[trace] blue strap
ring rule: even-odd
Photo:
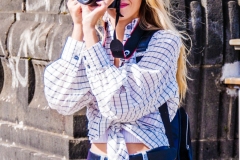
[[[174,145],[172,134],[171,124],[170,122],[168,108],[167,103],[164,103],[163,105],[159,107],[159,111],[163,122],[165,128],[165,132],[169,142],[170,147],[173,147]]]

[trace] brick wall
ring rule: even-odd
[[[71,34],[72,26],[72,22],[67,10],[65,0],[47,0],[43,1],[35,0],[0,0],[0,86],[0,159],[26,160],[49,159],[85,159],[89,145],[87,138],[87,120],[85,116],[85,109],[71,116],[61,116],[55,111],[49,109],[43,93],[43,75],[44,69],[48,63],[55,60],[59,57],[67,36]],[[220,79],[222,75],[222,67],[233,62],[238,63],[240,54],[231,47],[228,43],[231,38],[240,38],[239,17],[239,6],[238,1],[218,0],[171,0],[174,8],[173,15],[181,19],[181,23],[176,21],[178,28],[187,31],[191,37],[193,45],[191,53],[189,56],[189,75],[192,80],[189,80],[189,89],[186,100],[185,105],[190,117],[191,123],[192,138],[194,153],[194,159],[198,160],[207,159],[237,159],[238,155],[237,106],[237,98],[229,96],[226,92],[226,86],[223,85]]]

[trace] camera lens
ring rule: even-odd
[[[95,3],[102,0],[78,0],[78,2],[85,5],[96,6],[97,6],[97,3]],[[116,2],[121,0],[114,0],[110,6],[107,8],[116,8]]]
[[[79,0],[77,1],[85,5],[95,5],[96,4],[96,0]]]

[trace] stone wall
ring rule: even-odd
[[[189,80],[189,89],[186,100],[186,108],[190,116],[191,122],[192,136],[194,147],[194,155],[195,159],[228,159],[233,158],[237,159],[238,155],[238,135],[237,122],[238,112],[237,97],[235,96],[229,96],[226,91],[226,87],[221,80],[223,80],[225,75],[223,75],[222,68],[224,66],[233,63],[238,63],[240,54],[229,45],[229,40],[233,38],[239,38],[239,8],[237,1],[228,1],[210,0],[192,1],[189,0],[185,1],[187,18],[187,29],[192,38],[193,47],[189,60],[191,66],[189,66],[189,76],[194,80]],[[238,68],[229,68],[228,73],[231,70],[238,70]]]
[[[71,18],[68,13],[65,0],[47,0],[43,1],[35,0],[0,0],[0,102],[0,159],[6,160],[79,159],[85,159],[89,145],[87,137],[87,120],[85,116],[85,109],[71,116],[61,116],[55,111],[49,109],[43,93],[43,73],[45,68],[48,63],[58,59],[67,36],[71,35],[72,25]],[[182,20],[179,21],[175,20],[179,29],[187,31],[192,39],[192,50],[189,56],[189,77],[193,80],[189,80],[189,89],[186,100],[185,105],[190,117],[191,123],[192,138],[194,153],[194,159],[198,160],[207,159],[237,159],[238,155],[237,104],[237,97],[228,95],[226,87],[221,81],[226,77],[222,70],[223,66],[231,64],[238,64],[240,54],[231,47],[228,42],[231,38],[240,38],[239,17],[240,1],[216,0],[171,0],[174,8],[171,13]]]

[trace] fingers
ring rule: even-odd
[[[103,15],[106,11],[107,10],[107,6],[105,2],[103,1],[99,1],[101,2],[97,2],[97,6],[93,6],[81,5],[82,9],[82,14],[83,20],[82,22],[84,31],[88,32],[87,31],[88,29],[92,29],[96,27],[95,26],[99,20]]]
[[[76,0],[69,0],[67,4],[68,6],[68,10],[69,8],[70,13],[73,12],[77,12],[81,11],[81,7],[80,3]]]
[[[81,4],[82,12],[83,16],[88,15],[91,11],[89,7],[90,6],[84,5]]]
[[[82,11],[80,3],[76,0],[68,0],[68,1],[67,5],[71,16],[74,24],[82,24]]]
[[[68,6],[68,8],[72,8],[78,6],[76,7],[80,7],[80,3],[76,0],[69,0],[67,4]]]
[[[111,3],[115,0],[104,0],[104,1],[108,7],[110,4],[113,4]]]
[[[97,8],[92,11],[95,12],[99,12],[97,13],[102,15],[106,12],[108,5],[104,2],[106,1],[98,1],[100,2],[95,2],[98,4]]]
[[[100,2],[95,2],[99,5],[98,6],[94,6],[82,5],[81,3],[82,12],[83,10],[83,15],[89,14],[98,16],[104,14],[107,8],[107,6],[105,2],[103,1],[98,1]]]

